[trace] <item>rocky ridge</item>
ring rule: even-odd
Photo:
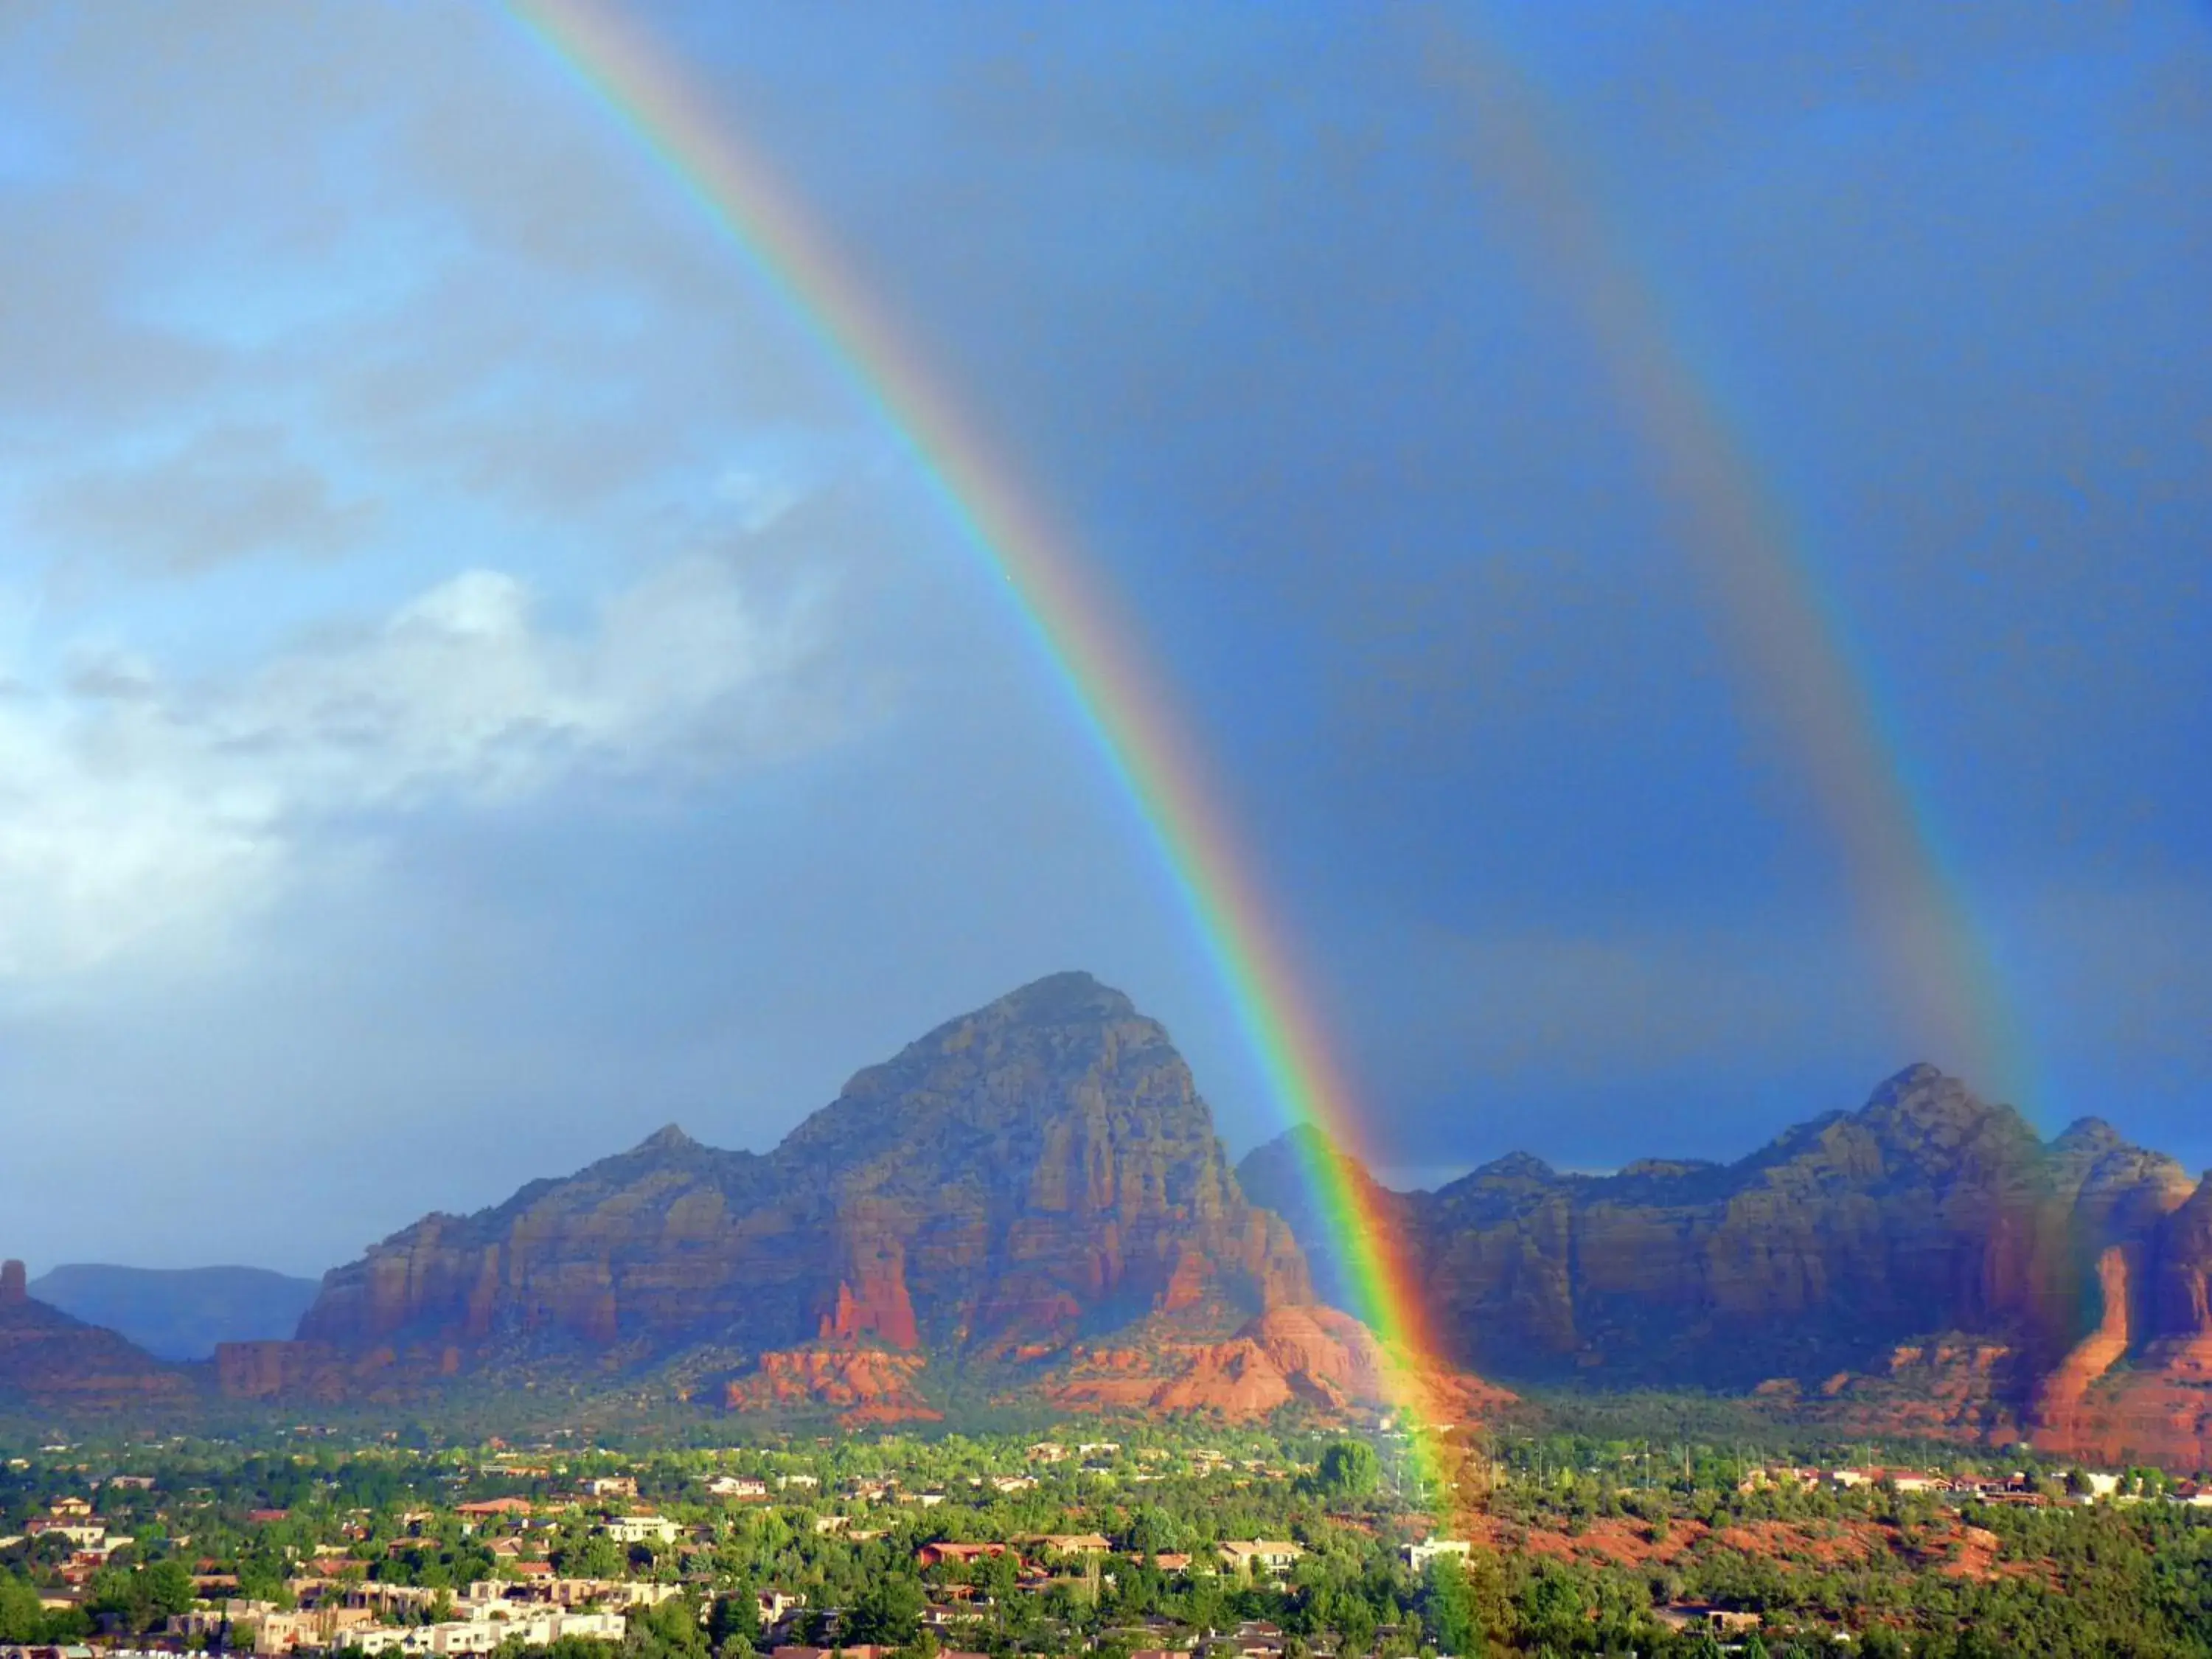
[[[2050,1449],[2113,1459],[2125,1454],[2191,1469],[2212,1463],[2212,1327],[2206,1290],[2212,1258],[2212,1186],[2197,1186],[2173,1160],[2133,1146],[2098,1120],[2081,1121],[2046,1144],[2013,1108],[1981,1102],[1957,1080],[1920,1065],[1888,1079],[1856,1113],[1833,1113],[1795,1128],[1735,1164],[1644,1159],[1608,1176],[1563,1174],[1524,1154],[1503,1158],[1434,1192],[1390,1194],[1383,1200],[1453,1360],[1507,1379],[1751,1389],[1777,1409],[1866,1432],[1922,1432],[2006,1443],[2027,1434]],[[1238,1173],[1255,1200],[1280,1207],[1310,1248],[1318,1238],[1291,1161],[1279,1146],[1249,1155]],[[1340,1269],[1315,1247],[1316,1280],[1335,1285]]]
[[[767,1155],[711,1149],[672,1127],[565,1180],[538,1182],[476,1216],[430,1215],[328,1275],[295,1341],[221,1349],[217,1370],[226,1393],[361,1398],[454,1376],[565,1364],[587,1370],[636,1370],[708,1347],[741,1357],[724,1395],[733,1407],[787,1403],[802,1395],[854,1410],[915,1415],[926,1365],[1049,1364],[1084,1337],[1151,1320],[1197,1343],[1225,1340],[1254,1316],[1312,1299],[1304,1258],[1282,1220],[1244,1200],[1186,1066],[1160,1027],[1085,974],[1047,978],[939,1028],[884,1064],[868,1068]]]

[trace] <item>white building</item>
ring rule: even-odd
[[[675,1520],[658,1516],[627,1516],[609,1518],[599,1529],[615,1541],[628,1544],[653,1542],[665,1543],[673,1541],[680,1534],[682,1528]]]
[[[1423,1541],[1405,1546],[1404,1553],[1408,1566],[1415,1572],[1423,1571],[1432,1560],[1450,1556],[1464,1562],[1470,1554],[1471,1544],[1464,1540],[1440,1539],[1432,1535]]]

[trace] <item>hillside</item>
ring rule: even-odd
[[[225,1267],[164,1270],[94,1264],[71,1264],[55,1267],[30,1283],[30,1295],[87,1323],[109,1328],[157,1358],[173,1360],[207,1360],[220,1343],[289,1337],[319,1291],[319,1282],[254,1267]]]

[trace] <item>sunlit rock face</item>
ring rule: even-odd
[[[2100,1263],[2100,1305],[2097,1325],[2044,1383],[2037,1402],[2034,1443],[2045,1449],[2105,1462],[2142,1462],[2185,1471],[2212,1467],[2212,1177],[2141,1237],[2109,1247]]]
[[[640,1363],[705,1346],[745,1356],[860,1346],[963,1360],[1053,1352],[1080,1334],[1159,1315],[1218,1337],[1267,1308],[1311,1299],[1305,1261],[1283,1221],[1245,1201],[1187,1067],[1161,1027],[1088,975],[1068,973],[1039,981],[934,1030],[884,1064],[867,1068],[768,1155],[713,1150],[672,1127],[567,1180],[536,1182],[499,1207],[465,1218],[430,1215],[332,1274],[299,1329],[301,1341],[352,1363],[388,1350],[399,1374],[540,1362],[563,1355]],[[230,1361],[242,1389],[282,1388],[288,1361],[265,1354]],[[817,1369],[867,1396],[890,1375],[847,1365]],[[786,1379],[815,1373],[788,1358],[778,1363]]]

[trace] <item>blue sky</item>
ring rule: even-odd
[[[1333,8],[896,9],[638,9],[826,230],[1141,626],[1339,1029],[1390,1170],[1430,1179],[1518,1147],[1581,1168],[1658,1152],[1727,1157],[1933,1053],[1865,919],[1803,754],[1716,607],[1542,225],[1565,189],[1790,527],[2027,1041],[2023,1105],[2049,1129],[2092,1112],[2200,1167],[2212,1161],[2212,675],[2204,532],[2212,518],[2211,23],[2200,8],[1537,6],[1347,14]],[[0,34],[0,1120],[9,1133],[13,1255],[322,1268],[429,1207],[471,1208],[678,1121],[710,1142],[767,1146],[856,1070],[945,1016],[1055,968],[1089,966],[1169,1023],[1238,1152],[1280,1127],[1144,838],[955,530],[815,343],[637,142],[491,9],[152,6],[11,10]],[[1547,153],[1537,175],[1504,143],[1472,65],[1510,68]]]

